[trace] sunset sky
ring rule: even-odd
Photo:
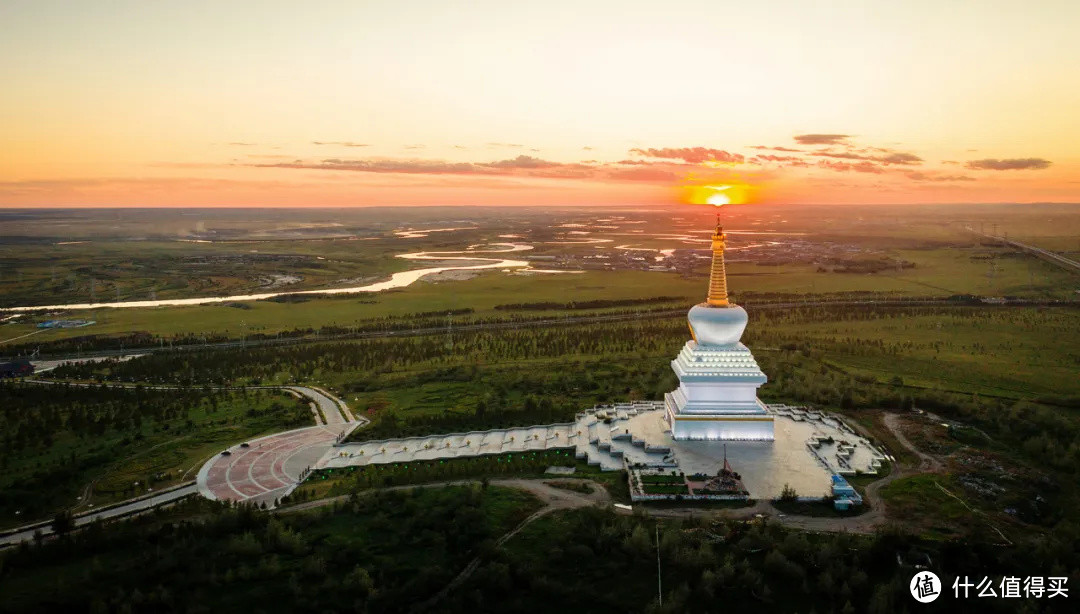
[[[364,2],[359,0],[289,2],[6,1],[0,7],[0,206],[273,206],[650,204],[677,201],[694,185],[746,185],[745,197],[757,203],[1080,202],[1080,1],[777,1]]]

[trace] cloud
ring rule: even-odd
[[[258,145],[256,143],[242,142],[229,142],[228,145],[233,146],[254,146]]]
[[[757,145],[755,146],[750,146],[751,149],[762,150],[768,150],[784,152],[797,153],[802,153],[802,150],[780,146],[772,147]]]
[[[372,145],[365,143],[361,143],[349,141],[334,141],[330,142],[316,141],[312,141],[312,144],[316,145],[325,146],[359,147],[368,147]]]
[[[560,163],[546,161],[532,156],[524,155],[520,155],[515,158],[488,163],[480,165],[495,168],[518,168],[522,169],[537,168],[548,168],[560,166]]]
[[[404,149],[409,150],[426,149],[426,145],[422,144],[412,144],[410,145],[406,145],[405,144]]]
[[[339,159],[335,158],[307,162],[299,160],[291,162],[252,164],[253,167],[348,171],[357,172],[413,174],[471,174],[482,175],[513,174],[517,171],[530,171],[545,170],[547,176],[552,176],[552,169],[562,169],[568,172],[565,176],[592,169],[585,164],[567,164],[549,161],[526,155],[520,155],[515,158],[486,162],[450,162],[439,160],[348,159]],[[539,173],[525,173],[535,176]]]
[[[908,165],[919,164],[923,162],[922,158],[914,154],[902,152],[894,152],[877,159],[886,164],[893,164]]]
[[[1052,163],[1048,160],[1040,158],[1029,158],[997,159],[990,158],[986,159],[974,160],[967,162],[966,167],[975,170],[1036,170],[1048,168]]]
[[[828,160],[822,160],[817,163],[820,168],[842,172],[846,172],[853,171],[855,172],[881,174],[887,172],[884,168],[870,161],[864,161],[856,163],[839,162]]]
[[[796,156],[779,156],[771,154],[758,154],[752,158],[753,161],[772,162],[803,162],[802,159]]]
[[[921,172],[912,172],[906,173],[906,177],[914,181],[952,182],[961,181],[975,181],[975,178],[964,175],[940,175]]]
[[[303,162],[254,164],[253,167],[348,171],[361,172],[384,173],[448,174],[483,173],[482,169],[471,163],[454,163],[432,160],[360,160],[327,159],[317,162]]]
[[[804,134],[794,136],[794,140],[801,145],[837,145],[842,144],[852,135],[838,134]]]
[[[591,151],[595,148],[588,146],[586,146],[582,148],[584,151]]]
[[[842,152],[837,152],[826,150],[822,150],[813,152],[809,155],[820,157],[826,157],[849,160],[862,160],[882,163],[887,165],[891,164],[904,165],[917,165],[923,162],[922,158],[914,154],[903,152],[894,152],[877,148],[869,148],[875,151],[887,152],[887,155],[881,156],[873,156],[856,153],[850,151]]]
[[[608,177],[619,180],[642,181],[671,182],[677,180],[678,176],[674,172],[653,168],[633,168],[631,169],[614,170],[608,173]]]
[[[491,147],[519,148],[525,147],[523,144],[494,142],[490,142],[485,144]]]
[[[745,161],[744,156],[716,149],[701,147],[686,147],[682,148],[635,148],[628,151],[632,154],[648,157],[668,159],[679,159],[689,163],[695,164],[709,161],[731,163],[741,163]]]
[[[809,155],[820,157],[826,157],[851,160],[870,160],[870,157],[855,153],[847,152],[817,151],[812,153]]]

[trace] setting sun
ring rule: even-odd
[[[684,187],[683,201],[690,204],[721,206],[731,204],[746,204],[749,200],[750,186],[742,184],[708,184],[706,185],[693,185]]]

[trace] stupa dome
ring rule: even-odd
[[[733,346],[739,343],[748,321],[748,314],[742,307],[735,305],[724,307],[712,307],[702,303],[692,307],[688,314],[689,325],[698,344],[712,346]]]

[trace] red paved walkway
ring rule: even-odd
[[[247,448],[236,446],[231,447],[229,456],[219,454],[207,462],[201,470],[197,480],[200,493],[209,498],[221,500],[263,502],[271,504],[299,481],[299,475],[306,467],[313,466],[333,444],[339,433],[353,425],[340,425],[310,427],[281,433],[250,441]]]

